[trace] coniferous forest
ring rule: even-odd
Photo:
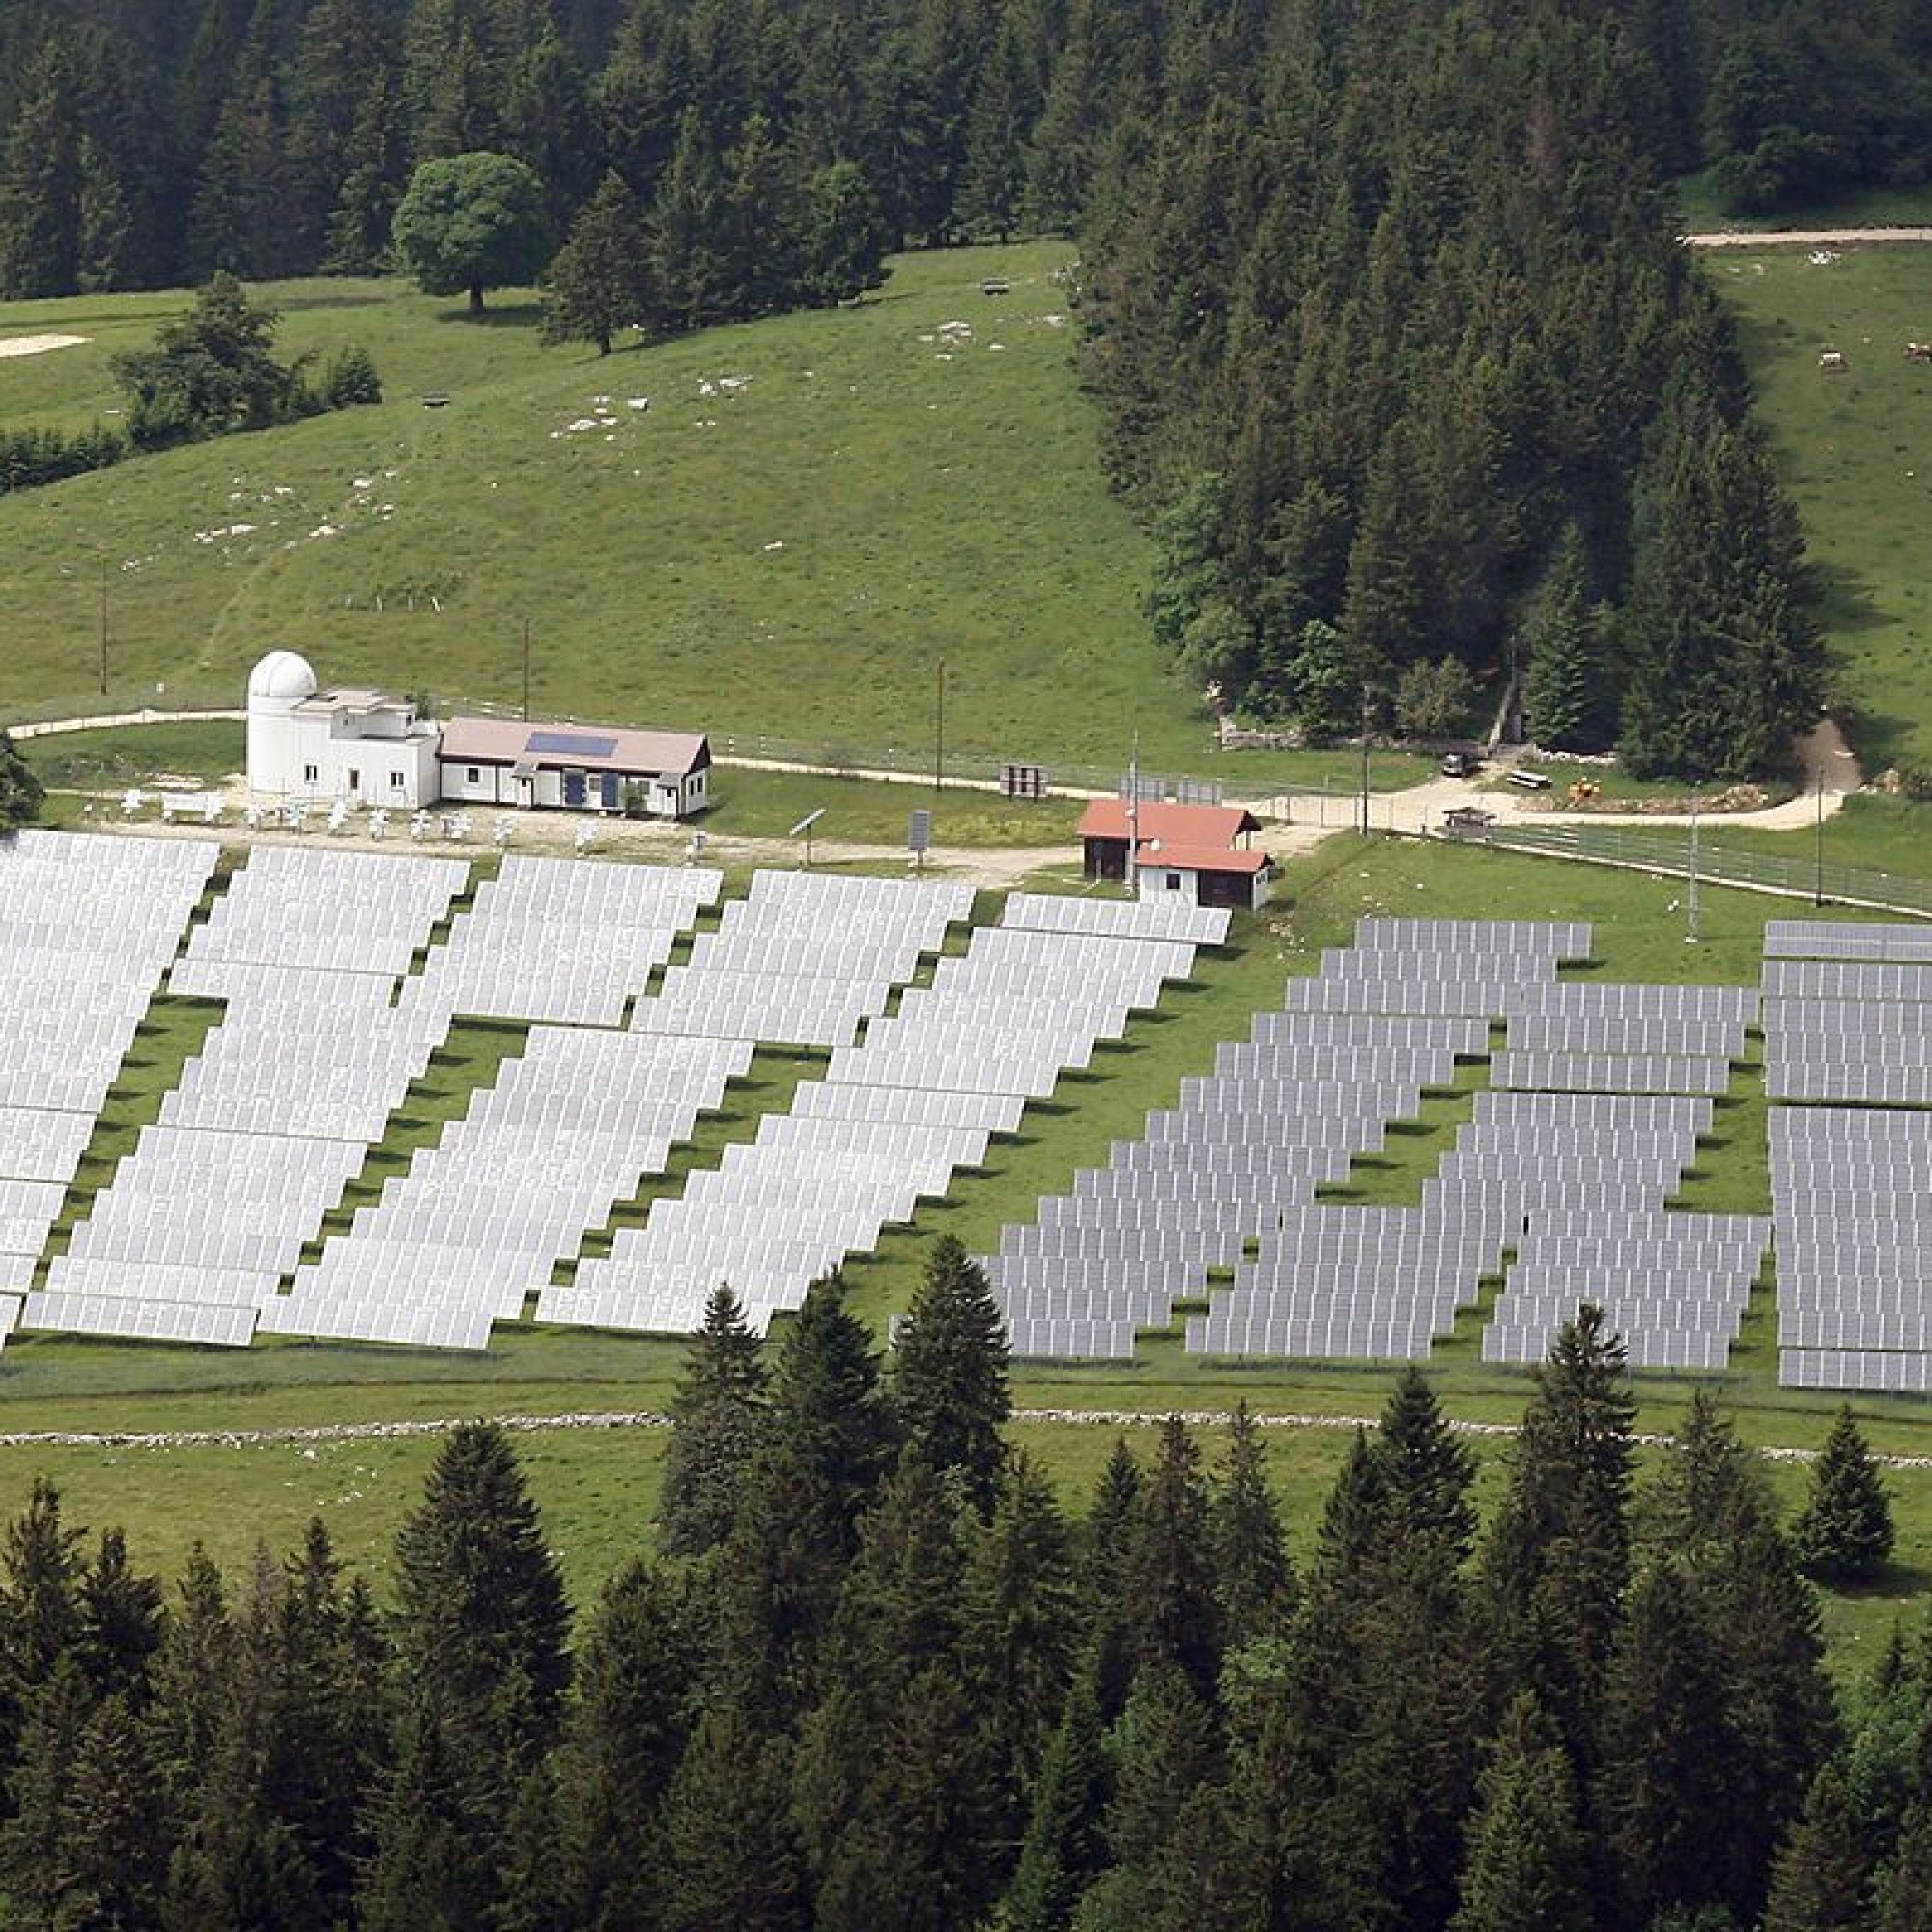
[[[1105,409],[1110,476],[1159,531],[1162,559],[1150,615],[1185,676],[1221,705],[1325,737],[1370,726],[1437,729],[1521,674],[1539,740],[1560,750],[1620,749],[1635,771],[1725,779],[1777,768],[1826,693],[1796,519],[1770,470],[1728,320],[1674,239],[1664,184],[1699,163],[1738,208],[1773,209],[1854,186],[1922,181],[1932,160],[1932,29],[1910,0],[1865,0],[1850,16],[1808,0],[0,0],[0,298],[413,267],[428,288],[483,297],[484,272],[437,247],[438,211],[468,186],[501,216],[498,280],[549,272],[552,331],[598,343],[848,298],[876,284],[887,249],[1062,231],[1079,237],[1084,372]]]
[[[1889,1546],[1886,1492],[1848,1416],[1813,1473],[1811,1501],[1788,1529],[1719,1407],[1701,1394],[1641,1484],[1620,1345],[1585,1308],[1538,1373],[1486,1521],[1471,1501],[1475,1461],[1414,1371],[1350,1446],[1317,1531],[1290,1545],[1269,1488],[1261,1428],[1242,1409],[1211,1458],[1179,1418],[1114,1453],[1091,1500],[1067,1512],[1038,1469],[1009,1448],[1006,1348],[984,1278],[954,1241],[937,1242],[888,1367],[829,1278],[776,1344],[760,1344],[721,1289],[682,1381],[652,1560],[631,1561],[573,1616],[506,1435],[482,1423],[450,1434],[398,1539],[387,1608],[338,1563],[319,1523],[299,1549],[225,1577],[199,1555],[166,1591],[112,1530],[87,1543],[44,1484],[0,1541],[0,1900],[18,1928],[618,1932],[1902,1932],[1923,1925],[1932,1848],[1932,1636],[1899,1640],[1841,1702],[1822,1671],[1818,1605],[1806,1574],[1868,1576]]]

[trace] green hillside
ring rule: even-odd
[[[0,498],[0,593],[10,612],[0,705],[18,716],[98,701],[99,566],[108,567],[110,701],[238,702],[246,667],[270,644],[312,653],[327,677],[428,689],[444,699],[517,700],[524,619],[533,625],[533,702],[545,710],[770,734],[846,751],[930,747],[940,662],[946,665],[947,738],[956,753],[1117,764],[1137,729],[1149,760],[1195,770],[1208,753],[1206,717],[1161,664],[1141,613],[1150,552],[1100,478],[1095,412],[1077,384],[1064,244],[906,257],[882,294],[854,308],[786,317],[611,355],[539,347],[529,300],[506,293],[481,326],[396,283],[271,285],[285,355],[363,342],[383,371],[387,404],[138,461],[55,488]],[[109,355],[143,342],[183,298],[129,295],[0,307],[0,337],[56,331],[89,337],[86,346],[0,361],[0,422],[77,426],[115,405]],[[1005,298],[980,292],[993,273],[1012,282]]]
[[[1932,339],[1932,246],[1885,244],[1828,251],[1821,262],[1805,247],[1726,250],[1708,259],[1707,270],[1739,314],[1744,348],[1784,479],[1799,503],[1817,573],[1834,663],[1834,688],[1869,773],[1905,761],[1932,765],[1932,587],[1925,569],[1927,531],[1932,527],[1932,367],[1904,359],[1905,343]],[[1846,360],[1842,373],[1821,370],[1820,354],[1835,348]]]

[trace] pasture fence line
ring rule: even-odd
[[[1932,881],[1918,881],[1870,869],[1778,855],[1732,845],[1707,837],[1699,839],[1695,874],[1700,884],[1754,891],[1825,904],[1932,918]],[[1503,849],[1688,879],[1692,873],[1690,837],[1624,826],[1599,826],[1572,822],[1546,826],[1523,823],[1489,827],[1480,842]]]

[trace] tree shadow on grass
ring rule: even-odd
[[[532,300],[487,306],[479,313],[473,312],[467,306],[438,310],[436,319],[441,323],[500,328],[533,328],[540,325],[543,311],[540,301]]]
[[[1831,634],[1855,633],[1879,627],[1892,620],[1874,598],[1868,580],[1861,573],[1841,564],[1813,561],[1806,568],[1807,586],[1814,611]]]
[[[1892,1561],[1870,1582],[1828,1586],[1833,1594],[1848,1602],[1915,1604],[1932,1589],[1932,1568]]]

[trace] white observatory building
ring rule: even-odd
[[[433,721],[418,719],[410,702],[378,691],[351,689],[321,690],[309,661],[291,650],[276,650],[260,659],[251,674],[247,693],[246,762],[249,790],[258,801],[353,804],[409,810],[434,803],[439,795],[440,729]]]

